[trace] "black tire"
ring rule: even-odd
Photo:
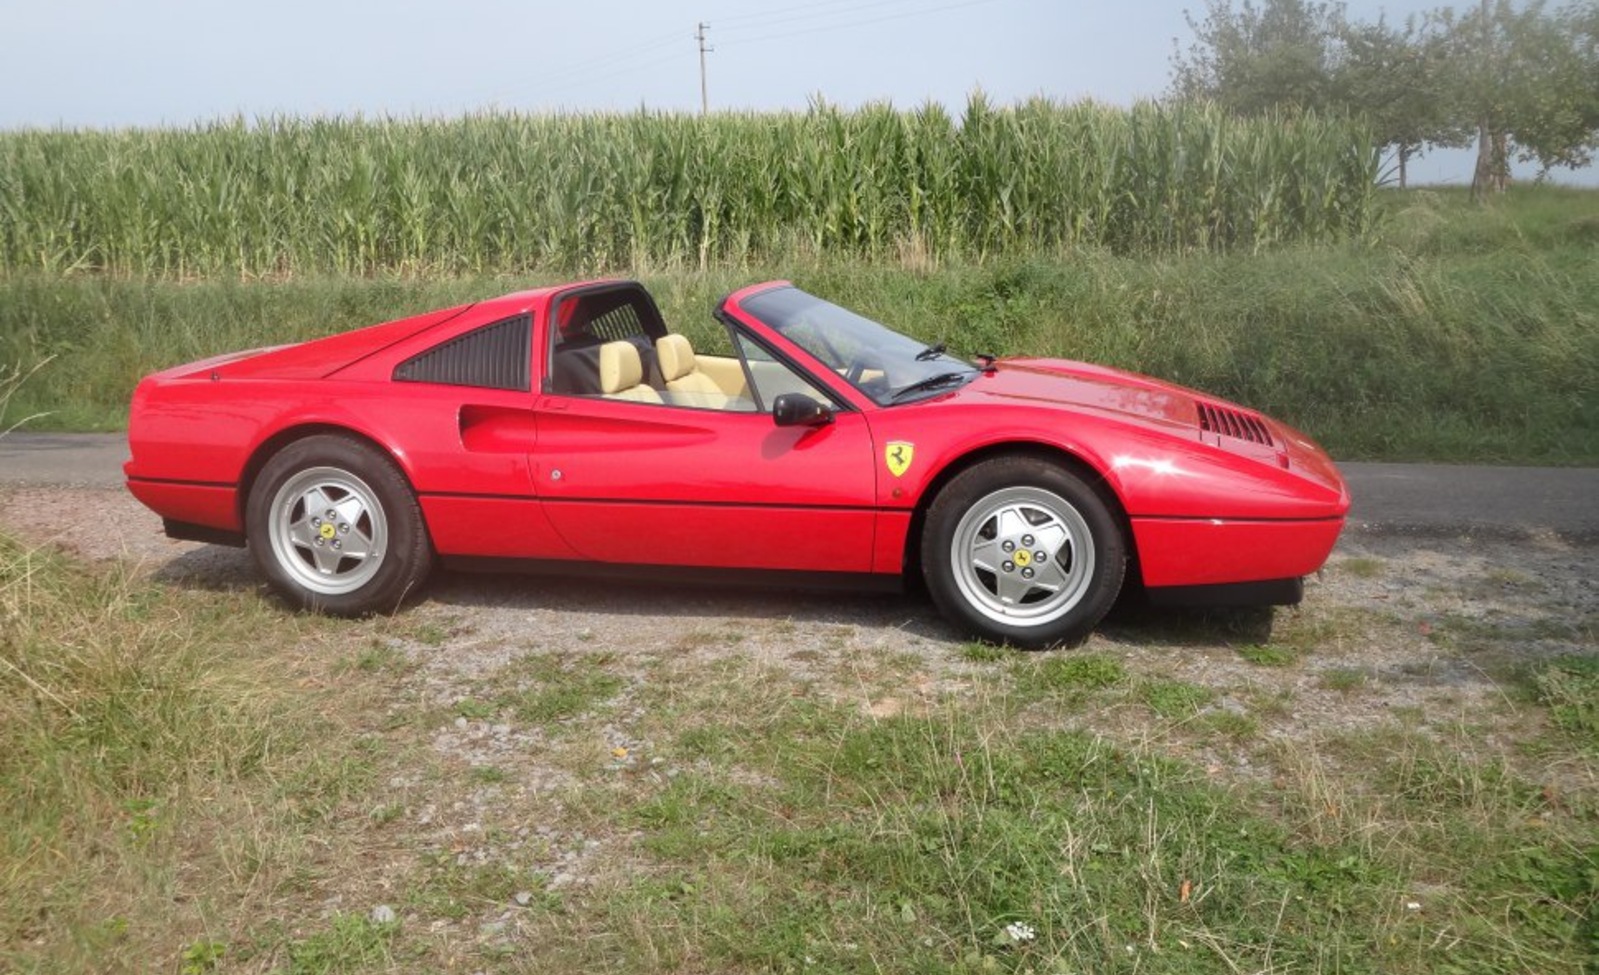
[[[945,617],[965,633],[1029,650],[1082,643],[1115,602],[1126,573],[1127,543],[1112,509],[1113,502],[1100,493],[1101,489],[1063,467],[1035,457],[1007,456],[982,462],[956,476],[939,492],[928,512],[923,531],[921,558],[929,593]]]
[[[268,461],[253,485],[246,507],[246,534],[253,557],[273,588],[298,607],[341,617],[393,611],[423,584],[432,567],[433,553],[417,499],[404,475],[388,457],[367,443],[341,435],[317,435],[290,443]]]

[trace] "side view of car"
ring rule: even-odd
[[[1081,641],[1103,617],[1130,578],[1156,598],[1291,604],[1334,546],[1350,503],[1346,486],[1326,454],[1303,434],[1251,410],[1147,377],[1066,360],[1011,358],[968,363],[780,281],[732,293],[713,312],[719,327],[691,339],[668,329],[652,297],[635,281],[593,281],[526,291],[289,346],[224,355],[149,375],[134,391],[127,485],[174,537],[248,546],[265,578],[294,605],[343,615],[392,610],[421,589],[435,564],[571,570],[610,566],[729,571],[745,578],[895,584],[921,576],[941,612],[964,633],[1031,648]]]

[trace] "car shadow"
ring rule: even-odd
[[[778,586],[761,581],[667,582],[598,575],[566,576],[556,573],[439,571],[432,574],[420,602],[465,610],[489,608],[535,611],[567,611],[647,618],[736,617],[896,629],[934,642],[961,643],[966,638],[944,620],[920,586],[901,592]],[[1181,609],[1152,606],[1134,591],[1120,601],[1097,630],[1105,638],[1130,645],[1186,647],[1225,644],[1269,642],[1274,618],[1272,608],[1218,609]],[[178,587],[214,592],[265,591],[265,585],[246,549],[201,544],[171,559],[152,572],[153,580]]]
[[[155,581],[180,587],[217,592],[234,592],[261,588],[264,584],[247,549],[218,545],[198,545],[166,561],[152,572],[151,577]]]
[[[1233,607],[1171,607],[1152,604],[1140,593],[1133,589],[1119,601],[1098,628],[1100,634],[1115,641],[1140,646],[1156,646],[1193,647],[1240,644],[1265,644],[1270,642],[1276,617],[1275,608],[1270,606]]]
[[[759,582],[663,582],[626,577],[584,576],[575,578],[553,574],[460,572],[447,570],[434,573],[424,597],[428,602],[466,609],[484,607],[577,612],[659,618],[734,617],[896,628],[923,638],[954,642],[960,637],[944,623],[926,596],[919,593],[781,587]]]
[[[792,588],[757,582],[675,583],[600,576],[566,577],[548,574],[440,571],[432,577],[425,600],[461,608],[484,607],[580,612],[660,618],[735,617],[894,628],[923,638],[946,643],[963,643],[967,638],[944,620],[920,585],[901,592]],[[1269,642],[1275,618],[1273,607],[1197,609],[1154,606],[1136,592],[1119,601],[1096,632],[1116,642],[1142,646],[1194,646]]]

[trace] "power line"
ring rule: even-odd
[[[753,14],[732,15],[717,18],[729,30],[750,30],[776,24],[853,12],[874,7],[891,6],[917,2],[919,0],[875,0],[862,4],[854,0],[824,0],[824,2],[806,4],[764,11]]]
[[[733,43],[748,44],[870,25],[991,4],[999,0],[966,0],[960,2],[937,7],[920,9],[915,11],[861,20],[832,22],[825,25],[751,37],[734,39]]]
[[[855,19],[851,16],[870,10],[899,7],[916,0],[826,0],[717,19],[724,34],[745,34],[785,24],[810,22],[816,25],[747,36],[723,37],[723,43],[751,45],[810,34],[850,29],[991,4],[1000,0],[967,0]],[[681,35],[660,35],[628,47],[605,52],[594,57],[538,67],[536,76],[519,84],[499,89],[491,99],[529,95],[544,97],[610,81],[669,64],[680,64],[682,55],[665,51],[681,43]],[[705,55],[717,49],[706,42],[710,22],[697,22],[693,37],[698,47],[702,113],[708,113],[708,73]],[[540,83],[547,78],[554,84]]]

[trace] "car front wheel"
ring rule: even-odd
[[[1092,485],[1062,467],[1031,457],[1006,457],[983,462],[957,475],[940,493],[929,510],[922,539],[923,567],[930,594],[945,617],[964,631],[986,639],[1032,649],[1082,642],[1113,605],[1122,586],[1127,561],[1126,544],[1108,503]]]
[[[262,470],[249,495],[246,513],[247,537],[255,560],[274,588],[299,607],[346,616],[392,611],[424,581],[432,565],[432,552],[417,501],[404,476],[386,456],[363,442],[337,435],[321,435],[293,442],[271,458]]]

